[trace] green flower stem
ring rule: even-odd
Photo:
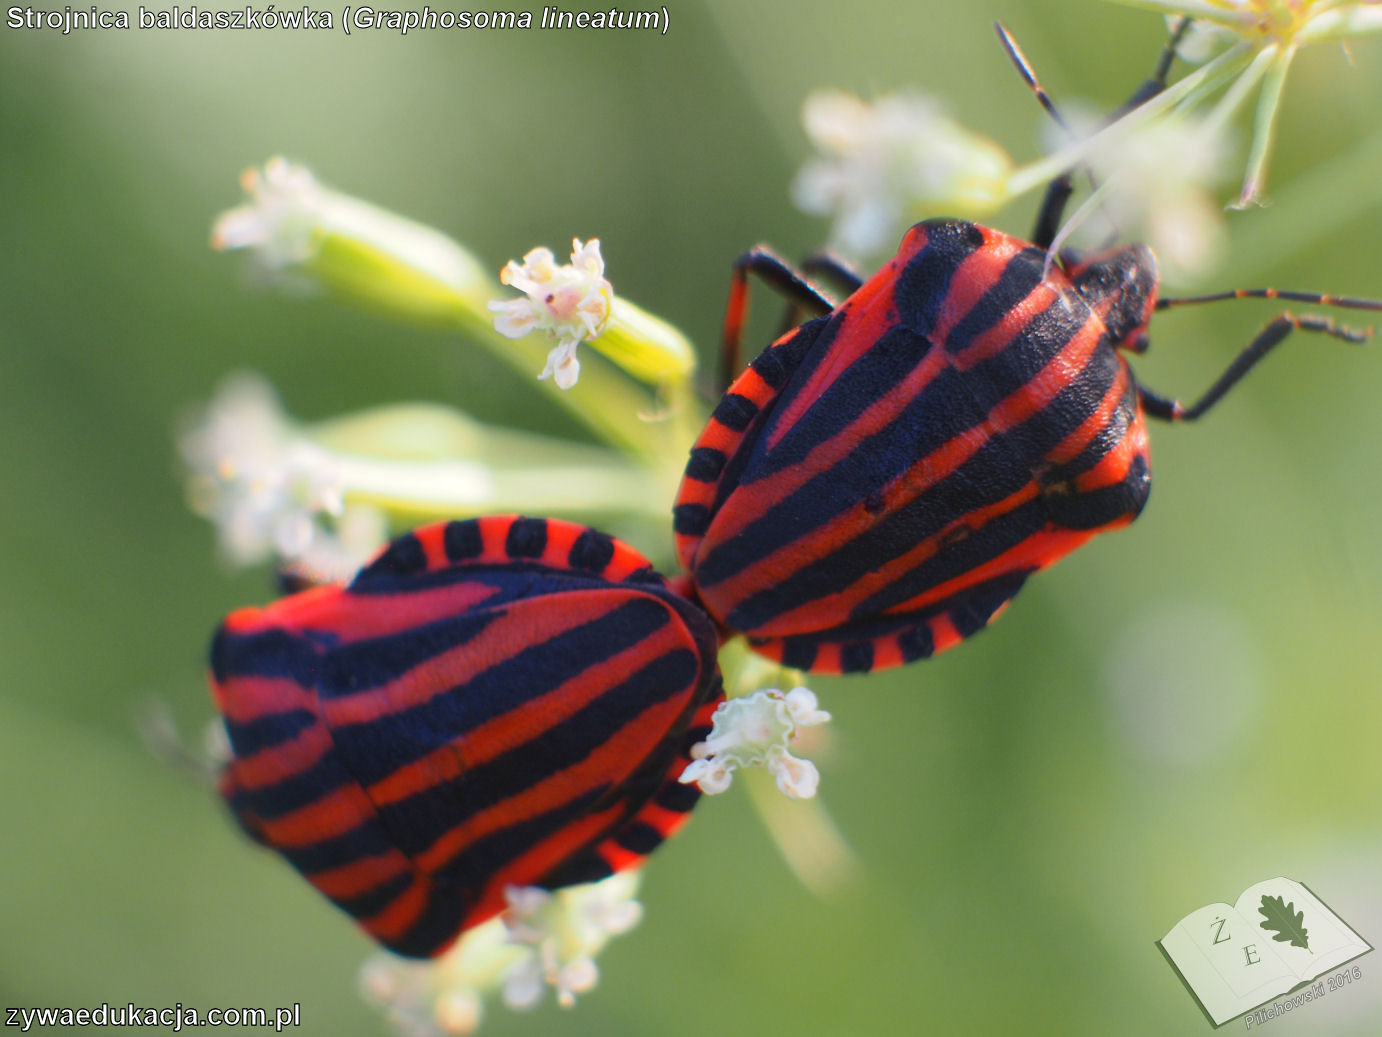
[[[334,293],[391,317],[417,323],[451,324],[459,313],[481,310],[499,289],[470,253],[440,233],[387,213],[374,218],[397,237],[406,235],[409,243],[418,242],[420,246],[404,263],[389,246],[398,247],[394,241],[382,246],[352,227],[340,232],[329,229],[319,231],[314,239],[315,252],[304,266]]]
[[[386,213],[376,217],[392,235],[409,234],[408,240],[377,243],[351,227],[339,233],[329,230],[318,235],[315,254],[306,262],[306,269],[338,295],[407,322],[458,328],[473,342],[535,381],[553,344],[542,334],[512,341],[496,332],[486,304],[510,293],[480,267],[471,254],[443,234]],[[681,458],[690,442],[676,438],[665,421],[648,419],[658,403],[652,392],[609,364],[598,362],[584,364],[578,386],[565,392],[549,382],[537,388],[602,441],[655,469],[669,456]],[[694,353],[677,330],[631,305],[620,303],[638,324],[655,332],[663,353],[677,361],[670,368],[689,371],[694,367]],[[601,347],[619,356],[634,351],[622,323]],[[399,252],[416,241],[422,247]]]
[[[609,317],[600,333],[589,341],[589,345],[606,356],[640,381],[655,385],[688,377],[695,372],[696,359],[693,349],[677,329],[625,299],[615,296]]]
[[[1256,55],[1243,73],[1236,78],[1205,120],[1205,127],[1208,132],[1222,133],[1242,105],[1255,89],[1275,59],[1277,52],[1277,45],[1269,45]],[[1184,107],[1189,108],[1194,105],[1188,102]]]
[[[416,521],[497,511],[550,512],[576,516],[627,513],[666,518],[675,475],[665,463],[656,468],[610,450],[482,424],[457,411],[435,404],[409,403],[376,408],[304,429],[304,436],[332,453],[346,501],[374,504],[400,520]]]
[[[540,391],[603,441],[654,468],[666,459],[670,436],[664,422],[647,419],[655,410],[655,399],[650,392],[611,366],[601,363],[583,363],[579,384],[570,390],[560,390],[550,381],[540,384]],[[468,338],[534,380],[544,366],[553,343],[543,335],[533,335],[520,339],[509,339],[497,333],[487,316],[467,308],[456,314]],[[690,445],[689,441],[677,445],[674,456],[681,456]],[[491,299],[503,298],[506,291],[496,284]]]
[[[754,768],[744,772],[743,780],[749,791],[753,806],[793,874],[811,893],[822,899],[829,899],[844,892],[859,875],[860,865],[856,855],[818,797],[807,799],[789,799],[781,794],[770,775],[762,769]]]
[[[491,471],[470,461],[409,462],[344,455],[337,458],[346,503],[371,504],[410,524],[442,518],[464,517],[496,512],[553,513],[575,517],[634,512],[664,520],[670,505],[665,496],[648,494],[649,473],[631,465],[553,465],[513,471]]]
[[[1297,48],[1293,43],[1281,49],[1267,70],[1257,109],[1252,144],[1248,160],[1247,171],[1235,208],[1244,208],[1259,201],[1265,177],[1265,168],[1274,138],[1279,104],[1287,73]]]

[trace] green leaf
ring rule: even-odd
[[[1272,938],[1278,942],[1289,942],[1291,945],[1309,950],[1308,945],[1308,932],[1304,926],[1303,912],[1296,911],[1293,903],[1285,903],[1283,897],[1274,897],[1263,895],[1259,911],[1266,919],[1259,925],[1265,930],[1276,933]]]

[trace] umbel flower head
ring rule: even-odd
[[[1202,103],[1216,88],[1227,86],[1209,119],[1223,123],[1258,89],[1259,93],[1247,168],[1236,206],[1240,208],[1262,202],[1267,163],[1274,141],[1276,122],[1287,73],[1298,50],[1308,44],[1329,41],[1343,42],[1363,34],[1382,32],[1382,5],[1376,0],[1112,0],[1117,3],[1164,12],[1169,20],[1194,19],[1190,35],[1177,50],[1185,61],[1203,61],[1225,46],[1224,61],[1213,77],[1206,77],[1205,90],[1192,95],[1186,105]]]

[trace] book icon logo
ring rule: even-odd
[[[1185,916],[1157,945],[1214,1027],[1253,1011],[1279,996],[1305,990],[1298,999],[1303,1003],[1325,995],[1324,983],[1311,987],[1312,981],[1374,949],[1303,884],[1280,877],[1252,885],[1233,904],[1212,904]]]

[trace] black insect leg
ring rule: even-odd
[[[863,285],[864,277],[856,268],[842,257],[830,251],[820,251],[810,255],[803,260],[800,268],[802,273],[814,279],[827,279],[845,295],[851,295]]]
[[[1371,336],[1372,328],[1359,330],[1342,326],[1330,319],[1314,315],[1297,316],[1289,313],[1283,313],[1267,324],[1198,400],[1188,407],[1178,400],[1162,396],[1142,386],[1138,387],[1139,398],[1146,414],[1164,421],[1192,421],[1198,419],[1216,403],[1250,370],[1295,329],[1321,333],[1351,343],[1361,343]],[[1216,298],[1233,298],[1235,293],[1227,293]]]
[[[722,337],[721,370],[721,388],[728,385],[740,368],[743,330],[747,319],[749,275],[754,275],[787,299],[792,313],[816,316],[831,312],[836,302],[814,285],[807,276],[765,246],[760,245],[741,255],[734,263],[729,300],[726,309]]]
[[[819,282],[826,281],[843,296],[851,295],[863,285],[864,277],[842,257],[828,251],[821,251],[807,256],[796,270],[798,274],[806,278],[819,290]],[[801,324],[810,316],[817,315],[815,308],[806,311],[797,303],[789,302],[778,329],[779,337]]]

